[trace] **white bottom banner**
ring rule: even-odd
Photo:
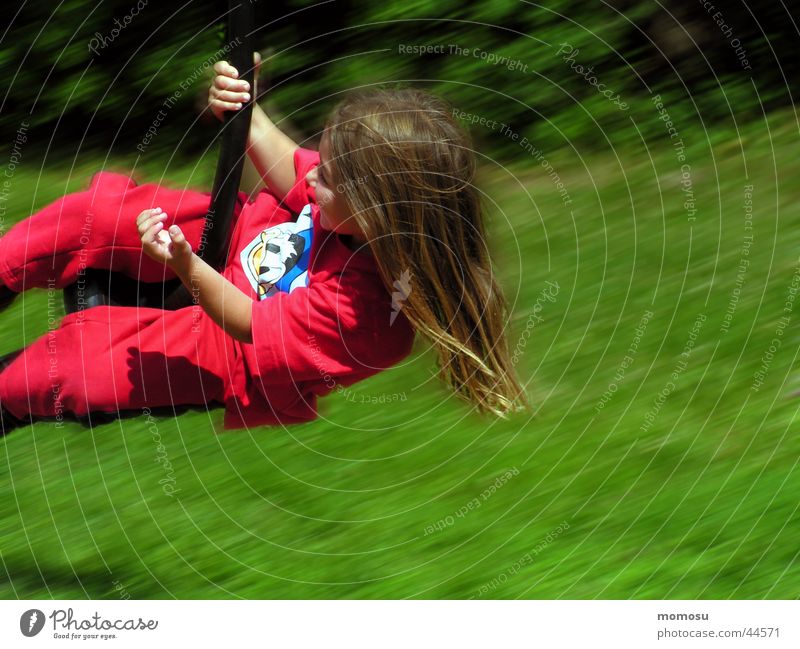
[[[546,645],[609,647],[678,647],[683,646],[800,647],[799,625],[800,603],[796,601],[682,601],[298,601],[161,601],[151,600],[102,601],[0,600],[0,647],[62,646],[71,647],[101,644],[114,647],[179,647],[190,641],[202,647],[242,642],[247,647],[337,648],[484,647],[505,643],[534,647]]]

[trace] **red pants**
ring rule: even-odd
[[[32,343],[0,375],[0,404],[16,417],[43,416],[60,418],[65,412],[84,417],[88,412],[108,412],[173,405],[200,405],[212,402],[223,403],[230,386],[229,366],[233,364],[234,342],[209,318],[198,304],[175,311],[129,307],[97,307],[66,316],[59,325]],[[174,190],[154,184],[137,185],[123,175],[102,173],[95,176],[88,190],[67,195],[17,225],[0,239],[0,281],[16,292],[35,287],[53,290],[56,301],[62,298],[55,290],[76,282],[86,268],[112,269],[151,283],[175,277],[168,268],[144,255],[135,223],[137,215],[146,208],[161,207],[169,216],[169,223],[178,223],[195,250],[198,246],[210,197],[208,193]]]

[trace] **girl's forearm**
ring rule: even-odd
[[[251,322],[251,312],[253,300],[194,253],[191,253],[190,259],[179,266],[173,268],[192,295],[193,303],[199,303],[203,309],[227,334],[244,343],[252,343]]]
[[[280,197],[285,196],[295,183],[294,153],[298,146],[295,142],[281,131],[270,119],[258,104],[254,104],[248,140],[248,153],[259,174],[272,191]]]

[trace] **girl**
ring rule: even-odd
[[[85,267],[113,269],[151,283],[178,276],[193,295],[195,305],[175,311],[146,308],[100,306],[65,316],[60,325],[5,362],[0,373],[0,416],[4,432],[30,419],[179,405],[224,404],[224,428],[308,421],[317,417],[317,398],[396,364],[410,353],[416,330],[437,350],[440,377],[460,396],[482,411],[501,416],[529,405],[514,373],[504,335],[506,304],[491,271],[478,192],[473,185],[475,158],[468,138],[443,100],[414,89],[384,89],[354,94],[336,106],[326,125],[318,153],[302,148],[280,131],[259,107],[255,105],[247,152],[268,186],[250,203],[240,194],[227,267],[219,274],[196,255],[210,194],[137,184],[122,174],[96,173],[87,191],[68,195],[12,228],[0,241],[0,301],[30,287],[61,288],[79,280]],[[208,105],[218,118],[250,100],[251,89],[226,62],[218,62]]]

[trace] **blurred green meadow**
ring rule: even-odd
[[[491,253],[512,311],[507,339],[536,411],[504,421],[478,417],[435,379],[434,357],[419,337],[412,357],[398,367],[321,401],[321,420],[304,425],[223,432],[221,409],[170,416],[128,418],[92,427],[39,422],[0,439],[0,598],[795,598],[800,594],[798,397],[798,304],[791,300],[800,270],[800,170],[796,114],[783,108],[734,128],[686,131],[683,136],[694,204],[688,207],[681,163],[665,130],[646,140],[634,134],[617,149],[549,148],[545,156],[568,190],[568,205],[546,169],[524,151],[482,161],[480,183],[486,193]],[[21,164],[14,178],[15,202],[9,204],[8,225],[68,191],[78,190],[98,168],[130,169],[134,159],[83,156],[73,169],[63,163]],[[0,354],[16,349],[46,333],[48,310],[63,307],[45,291],[30,291],[1,315]],[[213,168],[213,155],[191,163],[153,160],[135,170],[140,179],[207,188]]]

